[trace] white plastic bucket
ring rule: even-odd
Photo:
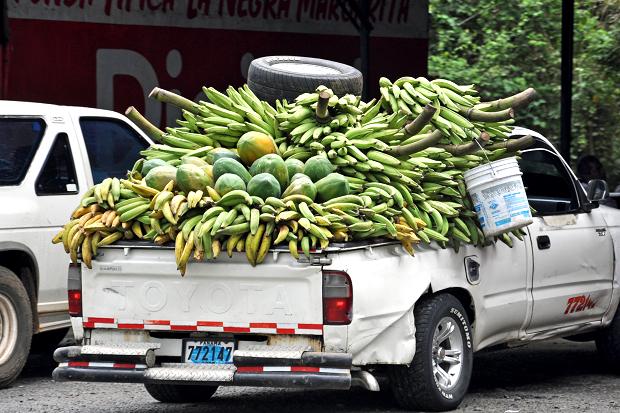
[[[532,223],[532,218],[518,163],[515,157],[511,157],[481,165],[464,173],[464,179],[485,237],[492,237],[523,227]]]

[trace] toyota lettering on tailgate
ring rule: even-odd
[[[259,282],[231,284],[216,282],[205,284],[200,283],[174,282],[166,285],[158,281],[148,281],[143,283],[117,280],[108,282],[102,289],[103,293],[115,295],[108,302],[115,306],[117,311],[125,311],[129,302],[137,302],[145,310],[149,312],[157,312],[170,305],[183,312],[189,312],[192,306],[198,306],[201,310],[216,314],[223,314],[229,312],[235,305],[237,310],[249,314],[295,316],[290,304],[290,299],[283,284],[267,285]],[[200,300],[196,299],[192,301],[193,297],[200,297]]]

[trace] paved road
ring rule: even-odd
[[[469,394],[458,412],[547,412],[556,411],[579,412],[620,412],[620,376],[608,373],[598,358],[593,343],[578,344],[560,340],[556,342],[542,343],[516,349],[484,353],[476,356],[473,378]],[[236,413],[253,412],[371,412],[397,412],[401,411],[379,394],[356,390],[349,392],[327,391],[307,392],[296,390],[269,390],[253,388],[221,388],[207,405],[166,405],[155,402],[140,385],[73,383],[55,383],[49,378],[53,367],[42,355],[32,355],[25,371],[13,387],[0,391],[0,412],[84,412],[99,413],[120,412],[133,413],[182,412],[187,413],[231,411]]]

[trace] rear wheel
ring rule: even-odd
[[[10,385],[18,376],[26,363],[30,348],[33,330],[33,320],[29,297],[23,284],[13,272],[4,267],[0,267],[0,388]]]
[[[620,373],[620,312],[618,309],[611,324],[600,332],[596,340],[597,349],[605,361],[605,364],[617,373]]]
[[[414,311],[416,334],[416,352],[410,366],[395,366],[390,373],[391,388],[398,404],[407,409],[429,411],[444,411],[456,409],[462,401],[467,391],[471,377],[473,358],[471,338],[471,329],[467,315],[461,303],[452,295],[443,294],[426,298],[419,302]]]
[[[152,383],[145,383],[145,387],[147,391],[152,397],[161,402],[168,403],[188,403],[205,402],[209,400],[216,391],[219,386],[195,385],[158,384]]]

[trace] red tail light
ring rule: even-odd
[[[70,316],[75,317],[82,317],[82,301],[81,278],[81,265],[70,264],[68,271],[68,294],[69,312]]]
[[[353,298],[352,289],[352,284],[349,276],[346,272],[325,270],[323,273],[323,314],[324,324],[329,325],[345,325],[350,324],[352,317],[352,302]]]
[[[80,317],[82,314],[82,292],[79,290],[69,290],[68,293],[69,312],[70,316],[75,317]]]

